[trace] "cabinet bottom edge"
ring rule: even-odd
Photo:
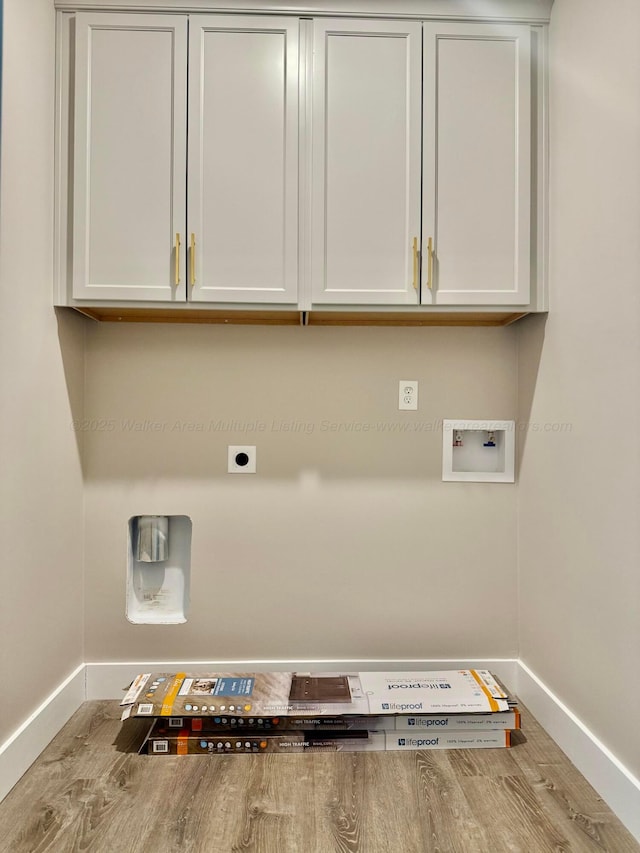
[[[492,327],[509,325],[527,315],[529,311],[511,312],[500,311],[492,312],[460,312],[422,313],[379,311],[318,311],[215,309],[179,310],[161,307],[155,308],[103,307],[71,306],[73,310],[99,322],[217,324],[335,326],[447,326]]]

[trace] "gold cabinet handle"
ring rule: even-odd
[[[432,237],[428,237],[427,252],[428,257],[427,266],[427,286],[429,290],[432,290],[433,284],[433,241]]]
[[[180,238],[180,234],[176,232],[175,247],[175,284],[176,286],[180,284],[180,244],[181,246]]]
[[[413,286],[416,291],[418,290],[418,238],[414,236],[413,241]]]
[[[196,282],[195,249],[196,245],[195,238],[195,234],[191,232],[190,245],[190,282],[191,286],[194,286]]]

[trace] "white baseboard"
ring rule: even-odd
[[[68,676],[34,712],[0,747],[0,800],[2,800],[38,756],[85,700],[85,665],[81,664]]]
[[[320,672],[381,670],[392,671],[415,671],[465,669],[470,668],[491,670],[514,693],[517,679],[518,661],[514,659],[464,660],[444,659],[430,660],[418,659],[356,660],[337,659],[329,660],[270,660],[185,661],[121,662],[91,662],[86,664],[86,700],[122,699],[125,689],[140,672],[167,672],[186,671],[194,673],[241,671],[314,671]]]
[[[640,781],[619,760],[523,662],[519,661],[516,693],[523,703],[586,779],[591,784],[633,836],[640,842]]]

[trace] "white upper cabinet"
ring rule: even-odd
[[[459,22],[446,17],[422,21],[364,17],[298,17],[292,14],[191,14],[185,1],[184,12],[68,11],[59,14],[58,141],[57,271],[59,304],[140,309],[154,302],[176,311],[245,307],[317,312],[316,317],[362,312],[366,307],[406,318],[500,311],[506,318],[546,307],[545,272],[546,220],[546,34],[542,25],[478,20]]]
[[[73,215],[72,288],[73,298],[103,300],[185,300],[185,285],[184,246],[186,211],[185,174],[186,170],[187,18],[178,16],[78,13],[76,17],[75,88],[75,119],[73,145]]]
[[[423,169],[422,304],[453,305],[525,305],[530,302],[531,120],[531,36],[529,27],[485,24],[424,23],[424,165]],[[429,259],[429,238],[434,252]]]
[[[296,303],[298,275],[298,76],[299,23],[296,18],[191,15],[189,27],[189,113],[188,174],[189,298],[194,301],[221,302]]]
[[[297,19],[262,16],[177,16],[98,13],[76,15],[75,118],[73,178],[73,298],[80,299],[130,301],[296,303],[298,276],[298,64],[299,26]]]
[[[420,238],[421,24],[413,22],[326,19],[313,22],[311,262],[312,300],[314,304],[417,304],[419,300],[418,258],[412,247]]]

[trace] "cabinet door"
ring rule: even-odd
[[[311,270],[313,303],[323,304],[416,304],[418,300],[418,269],[412,246],[420,237],[421,24],[413,22],[328,20],[314,21],[313,85]]]
[[[73,297],[87,299],[148,300],[182,300],[186,299],[184,249],[186,214],[186,105],[187,19],[179,16],[79,13],[76,18],[73,222]]]
[[[297,302],[298,254],[298,62],[299,23],[296,19],[195,15],[190,20],[188,231],[194,242],[190,259],[190,298],[195,301],[289,303]]]
[[[530,285],[530,136],[531,128],[530,99],[530,32],[526,26],[446,24],[429,23],[424,25],[424,98],[423,251],[422,302],[449,305],[528,304]],[[430,283],[427,247],[430,237],[435,249]]]

